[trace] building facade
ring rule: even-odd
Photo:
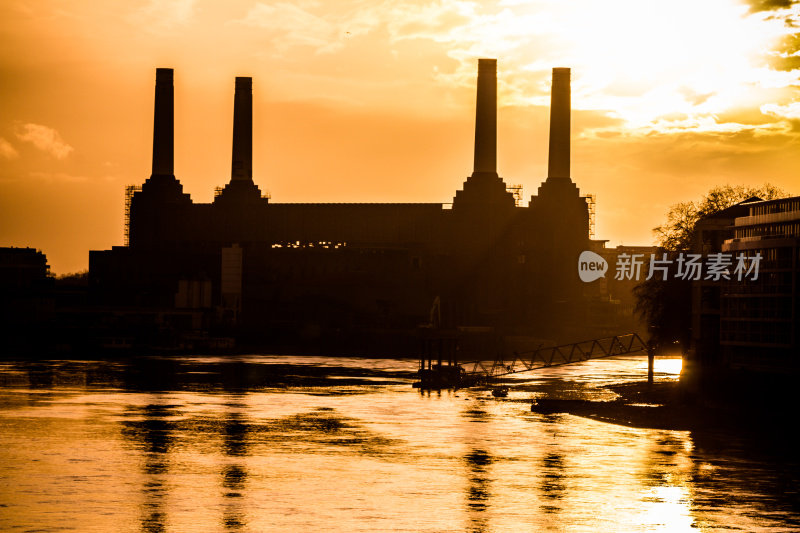
[[[734,218],[733,237],[725,240],[721,247],[722,252],[746,256],[750,264],[757,261],[758,273],[755,279],[752,274],[747,280],[737,281],[733,275],[724,285],[720,304],[720,344],[724,361],[733,369],[773,373],[796,373],[800,368],[800,340],[798,336],[800,321],[800,291],[798,287],[800,267],[800,197],[749,203],[747,214]]]
[[[201,330],[215,324],[247,340],[279,346],[299,342],[370,351],[391,344],[406,352],[410,332],[430,322],[435,306],[440,328],[487,327],[509,335],[527,335],[555,341],[582,339],[594,334],[587,297],[575,270],[579,253],[590,248],[588,203],[570,176],[570,69],[553,69],[548,176],[526,207],[519,206],[496,169],[497,96],[496,59],[480,59],[478,68],[473,172],[456,193],[451,207],[441,203],[382,203],[368,204],[280,203],[264,197],[252,177],[252,78],[236,78],[231,178],[211,204],[194,203],[175,176],[173,166],[173,70],[157,69],[152,174],[130,200],[129,246],[90,252],[90,286],[95,303],[113,310],[127,309],[131,314],[168,310],[177,318],[189,314]]]
[[[739,383],[736,377],[751,379],[758,375],[793,379],[799,370],[798,311],[800,300],[798,271],[800,267],[800,197],[764,201],[754,197],[703,219],[696,225],[694,252],[707,258],[716,256],[730,262],[719,280],[706,277],[691,282],[692,300],[691,349],[683,364],[690,380],[697,377],[707,382]]]

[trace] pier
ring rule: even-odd
[[[419,381],[414,387],[427,388],[457,388],[489,384],[503,376],[536,370],[542,368],[572,364],[600,358],[644,352],[648,353],[648,381],[653,381],[654,348],[635,333],[626,334],[553,346],[541,346],[532,351],[515,352],[509,357],[505,357],[499,350],[492,360],[476,360],[460,362],[456,361],[457,347],[457,338],[449,336],[437,345],[436,339],[426,340],[426,349],[420,360]],[[442,348],[437,352],[436,347]]]

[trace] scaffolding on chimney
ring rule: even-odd
[[[134,194],[143,188],[139,185],[129,185],[125,187],[125,196],[124,219],[124,246],[129,246],[130,236],[130,214],[132,199]]]
[[[589,218],[589,238],[594,240],[595,236],[595,230],[596,208],[596,194],[588,194],[584,197],[587,203]]]
[[[522,191],[523,187],[522,184],[514,184],[507,186],[506,190],[511,193],[514,198],[515,203],[515,207],[520,207],[522,199]]]

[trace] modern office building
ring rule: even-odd
[[[752,378],[759,374],[770,376],[782,375],[791,379],[799,369],[800,344],[798,336],[800,294],[798,288],[800,261],[800,197],[764,201],[753,197],[701,220],[696,226],[694,252],[703,255],[706,262],[715,257],[727,265],[718,280],[706,274],[691,283],[692,298],[691,349],[683,363],[688,375],[710,382],[738,382],[736,378]]]
[[[723,361],[733,369],[774,373],[797,372],[800,368],[800,340],[798,336],[800,321],[800,232],[800,196],[782,199],[749,203],[747,213],[734,219],[733,237],[725,240],[721,247],[721,252],[731,254],[735,265],[737,256],[746,256],[747,271],[741,277],[733,272],[722,290],[720,305],[720,342]]]

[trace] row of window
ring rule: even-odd
[[[760,322],[738,321],[727,321],[723,319],[721,326],[721,341],[726,342],[761,343],[768,344],[790,344],[792,341],[792,328],[790,322],[784,322],[766,321]]]
[[[800,237],[800,221],[764,224],[750,226],[746,226],[741,228],[737,228],[735,232],[735,238],[739,239],[751,237],[775,237],[779,236],[794,237]]]
[[[770,298],[727,298],[723,300],[723,316],[727,318],[757,318],[786,319],[792,317],[792,299],[789,297],[774,297]]]
[[[750,207],[749,211],[751,216],[756,215],[761,215],[785,212],[800,211],[800,197],[795,197],[765,204],[761,204]]]
[[[795,265],[800,265],[800,247],[774,247],[770,248],[766,248],[746,250],[739,250],[728,252],[733,254],[738,257],[741,254],[747,257],[753,257],[757,254],[760,255],[759,266],[759,271],[774,269],[790,269],[795,267]],[[797,256],[796,260],[794,256]]]
[[[792,294],[793,288],[793,279],[798,274],[789,270],[778,272],[760,272],[759,276],[756,280],[748,279],[740,281],[733,280],[724,283],[723,287],[721,288],[722,294]]]

